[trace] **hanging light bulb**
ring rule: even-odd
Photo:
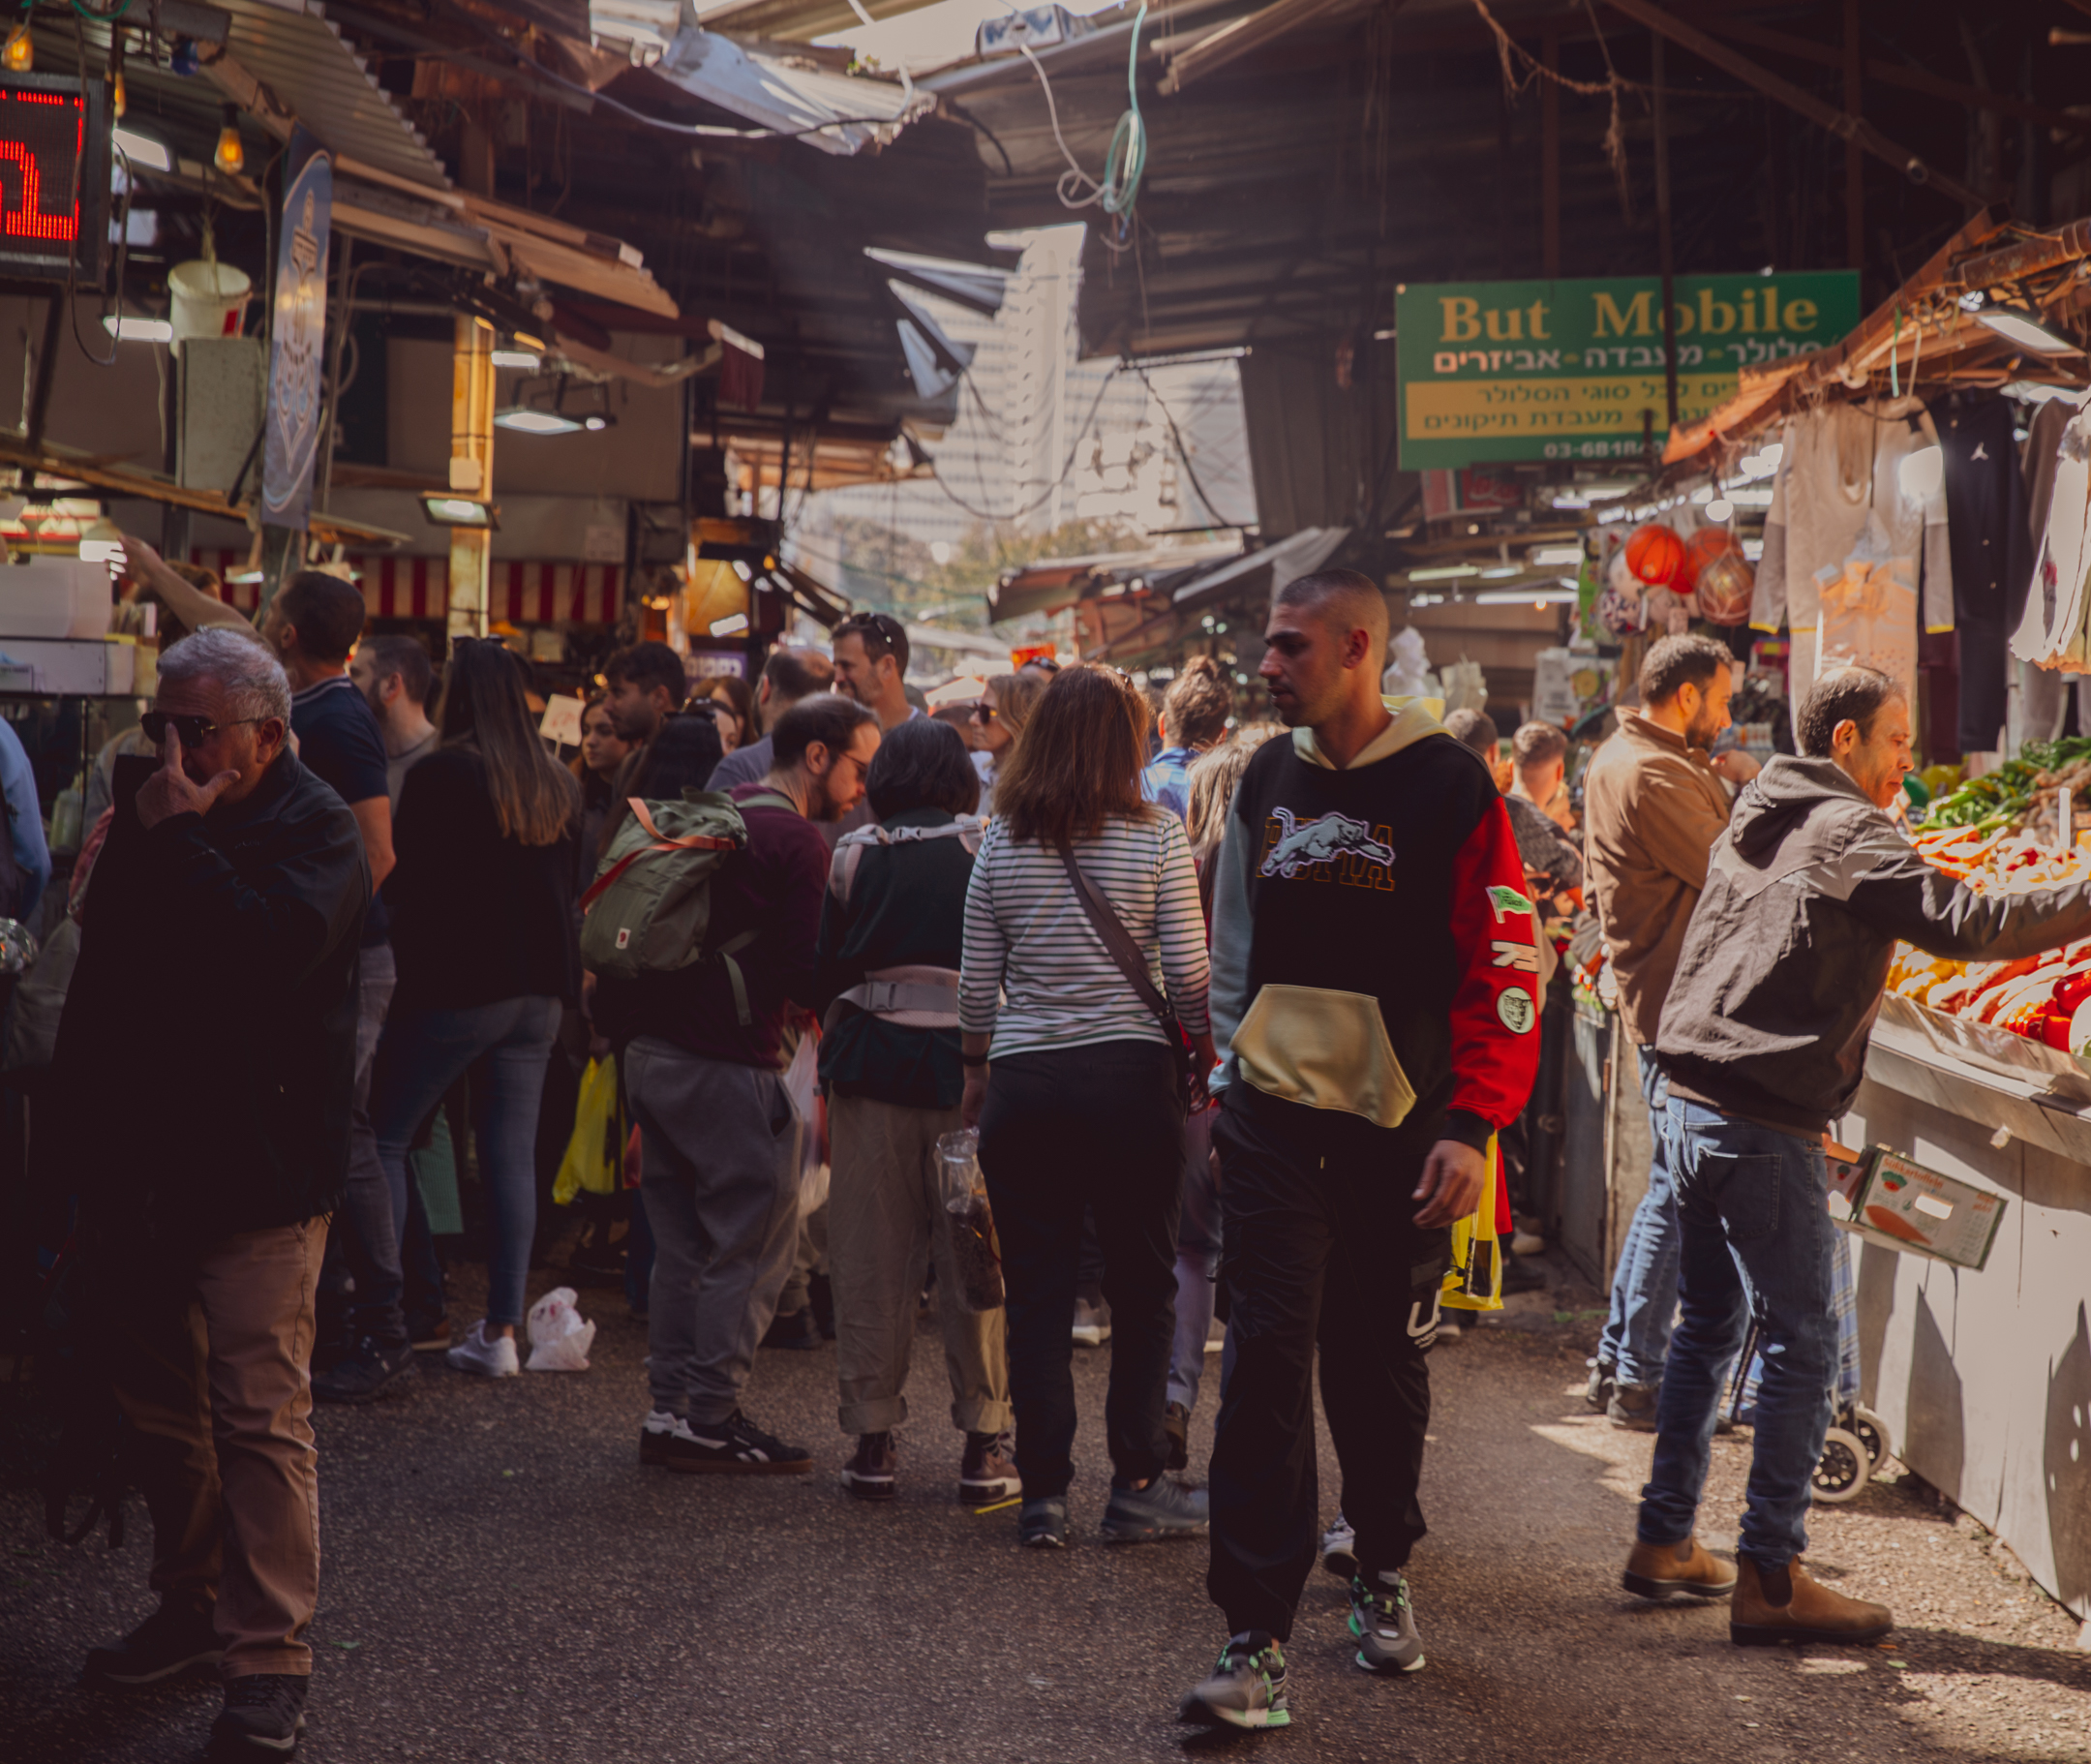
[[[229,176],[238,175],[244,168],[245,160],[244,149],[238,127],[238,113],[235,106],[227,105],[224,106],[222,126],[214,155],[214,164],[220,171]]]
[[[122,119],[127,109],[127,93],[124,70],[124,38],[121,29],[112,29],[110,44],[110,99],[112,114],[118,120]]]
[[[24,73],[31,71],[34,65],[34,50],[26,16],[15,25],[0,52],[0,61],[10,73]]]

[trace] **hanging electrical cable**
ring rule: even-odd
[[[1119,119],[1106,151],[1103,179],[1094,178],[1081,167],[1065,140],[1050,81],[1044,67],[1027,43],[1017,46],[1037,76],[1046,103],[1051,130],[1067,166],[1056,182],[1056,194],[1064,206],[1076,210],[1095,204],[1113,217],[1129,216],[1136,202],[1147,157],[1147,137],[1137,94],[1137,62],[1141,34],[1148,10],[1147,0],[1141,0],[1132,30],[1127,76],[1129,106]]]

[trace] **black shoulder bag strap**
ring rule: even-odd
[[[1082,872],[1069,845],[1059,846],[1059,854],[1079,903],[1106,951],[1145,1007],[1155,1016],[1178,1062],[1186,1104],[1196,1101],[1196,1093],[1203,1089],[1203,1075],[1197,1071],[1196,1055],[1174,1011],[1151,980],[1143,955],[1108,901]]]

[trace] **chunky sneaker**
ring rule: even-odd
[[[958,1501],[968,1506],[986,1505],[1020,1495],[1021,1483],[1013,1459],[1011,1443],[1008,1434],[967,1433],[958,1487]]]
[[[1149,1541],[1196,1535],[1206,1530],[1208,1519],[1208,1498],[1205,1491],[1189,1489],[1166,1476],[1157,1475],[1142,1490],[1113,1486],[1100,1531],[1105,1541],[1114,1543]]]
[[[790,1445],[755,1427],[737,1410],[728,1419],[715,1423],[692,1421],[684,1423],[692,1445],[670,1459],[670,1467],[681,1472],[726,1474],[804,1474],[813,1470],[812,1454],[803,1447]]]
[[[1231,1637],[1221,1653],[1213,1675],[1185,1695],[1179,1707],[1179,1719],[1211,1726],[1229,1725],[1253,1730],[1288,1726],[1286,1665],[1282,1648],[1268,1632],[1253,1631]]]
[[[215,1631],[211,1609],[184,1603],[165,1603],[119,1642],[88,1652],[83,1676],[99,1684],[128,1688],[148,1686],[197,1668],[215,1667],[222,1659],[223,1646]]]
[[[212,1725],[209,1755],[228,1759],[288,1755],[295,1749],[305,1724],[304,1711],[311,1682],[305,1675],[257,1674],[233,1678],[227,1684],[223,1710]]]
[[[1606,1410],[1608,1417],[1616,1428],[1651,1434],[1657,1431],[1657,1412],[1660,1384],[1642,1385],[1620,1383],[1615,1385]]]
[[[1592,1356],[1587,1362],[1590,1374],[1585,1393],[1586,1406],[1591,1411],[1601,1414],[1606,1413],[1617,1385],[1616,1367],[1613,1362]]]
[[[1169,1442],[1169,1448],[1165,1470],[1181,1471],[1187,1469],[1189,1464],[1188,1430],[1190,1412],[1185,1404],[1170,1402],[1165,1408],[1164,1430]]]
[[[1110,1339],[1112,1333],[1109,1305],[1101,1299],[1093,1306],[1087,1301],[1077,1297],[1073,1315],[1072,1339],[1075,1344],[1089,1348],[1099,1348]]]
[[[1380,1570],[1372,1584],[1361,1576],[1353,1576],[1349,1590],[1350,1609],[1348,1627],[1360,1644],[1355,1659],[1359,1666],[1372,1672],[1406,1673],[1421,1670],[1425,1663],[1421,1640],[1415,1625],[1406,1577],[1398,1570]]]
[[[387,1350],[366,1336],[353,1352],[323,1372],[316,1372],[311,1380],[314,1396],[319,1401],[349,1404],[368,1403],[416,1376],[414,1350],[405,1343]]]
[[[1018,1524],[1018,1540],[1026,1548],[1056,1549],[1065,1547],[1067,1536],[1067,1505],[1064,1498],[1043,1498],[1024,1502],[1019,1511]]]
[[[445,1359],[452,1368],[490,1378],[519,1376],[521,1368],[514,1337],[489,1334],[483,1319],[464,1340],[446,1351]]]
[[[1675,1544],[1653,1544],[1636,1540],[1621,1578],[1624,1589],[1646,1599],[1666,1600],[1678,1596],[1710,1598],[1724,1597],[1734,1592],[1738,1577],[1736,1567],[1713,1557],[1694,1539]]]
[[[1348,1582],[1357,1574],[1358,1565],[1355,1550],[1355,1532],[1340,1511],[1334,1523],[1323,1535],[1320,1546],[1320,1564],[1326,1572]]]
[[[891,1432],[861,1434],[855,1452],[839,1473],[840,1481],[852,1496],[864,1501],[891,1501],[895,1495],[896,1455]]]

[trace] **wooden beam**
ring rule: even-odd
[[[1846,251],[1848,268],[1863,272],[1865,259],[1864,204],[1864,152],[1856,132],[1846,137],[1844,161]],[[1843,66],[1845,113],[1859,119],[1864,109],[1864,64],[1860,0],[1843,0]]]
[[[1609,5],[1692,53],[1751,85],[1845,140],[1852,140],[1910,177],[1913,182],[1928,185],[1954,200],[1977,209],[1985,208],[1985,199],[1970,188],[1927,166],[1919,156],[1894,142],[1859,117],[1832,106],[1698,30],[1680,21],[1651,0],[1606,0]]]

